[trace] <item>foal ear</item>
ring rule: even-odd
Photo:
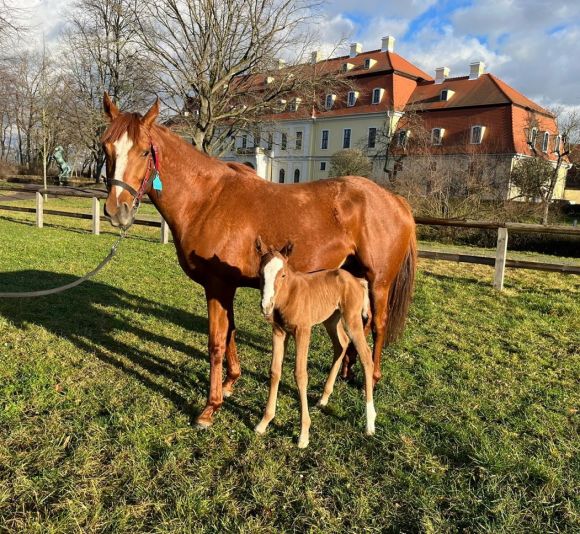
[[[292,241],[289,240],[280,251],[281,254],[286,258],[288,258],[291,254],[293,250],[294,245]]]
[[[120,113],[118,107],[114,104],[112,100],[105,90],[103,98],[103,108],[105,113],[109,118],[112,122]]]
[[[264,245],[262,241],[261,236],[256,237],[255,246],[257,252],[259,255],[263,255],[264,251]]]
[[[146,128],[150,128],[155,121],[159,113],[159,99],[157,96],[155,103],[151,107],[143,118],[142,123]]]

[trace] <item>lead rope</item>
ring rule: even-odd
[[[74,281],[68,284],[54,288],[44,290],[24,292],[0,292],[0,298],[29,298],[46,296],[63,292],[79,285],[91,278],[92,278],[106,266],[114,257],[121,242],[126,236],[126,231],[122,231],[118,238],[112,246],[110,251],[106,257],[102,260],[96,268]]]

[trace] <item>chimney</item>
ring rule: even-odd
[[[362,44],[360,43],[352,43],[350,47],[350,56],[351,58],[354,57],[362,52]]]
[[[485,63],[482,61],[478,61],[470,64],[470,70],[469,79],[472,80],[478,79],[484,72],[485,70]]]
[[[382,38],[381,45],[381,52],[393,52],[394,50],[395,38],[392,36],[387,36]]]
[[[436,75],[435,79],[435,83],[438,84],[442,84],[449,76],[449,72],[450,72],[448,67],[440,67],[435,70]]]
[[[286,65],[286,61],[282,59],[278,59],[278,70],[284,69]]]
[[[311,63],[314,64],[320,61],[321,59],[321,55],[320,51],[313,51],[311,55]]]

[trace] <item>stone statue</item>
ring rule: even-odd
[[[60,168],[60,172],[58,176],[58,182],[60,186],[67,181],[70,177],[72,172],[72,168],[64,158],[64,151],[63,147],[59,145],[54,150],[52,156],[55,161]]]

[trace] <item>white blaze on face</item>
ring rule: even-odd
[[[115,164],[115,170],[114,179],[121,181],[123,181],[124,176],[128,160],[128,154],[134,143],[129,138],[126,131],[121,138],[114,142],[115,152],[116,157]],[[123,190],[120,186],[115,186],[115,193],[117,200]]]
[[[271,314],[273,310],[275,295],[275,290],[274,285],[277,274],[284,267],[284,262],[279,257],[273,257],[265,266],[263,270],[264,283],[261,303],[262,311],[265,315]]]

